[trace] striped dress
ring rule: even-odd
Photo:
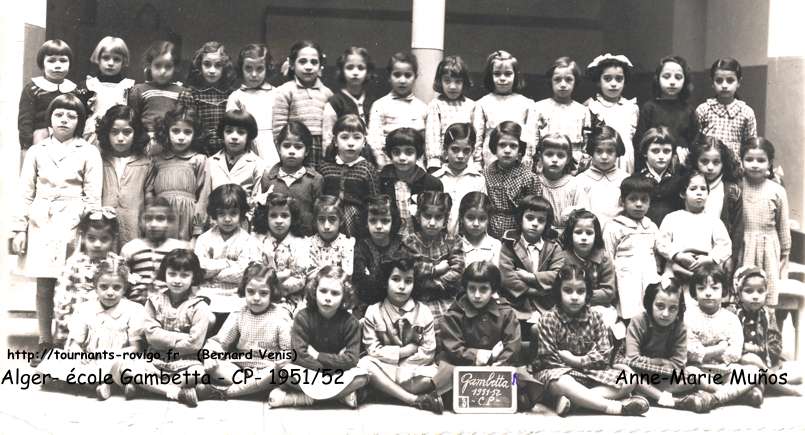
[[[544,174],[539,174],[538,177],[543,188],[543,195],[550,203],[553,209],[554,215],[554,227],[558,229],[564,228],[566,221],[565,210],[573,206],[582,207],[586,209],[590,209],[589,199],[578,185],[577,179],[573,176],[567,174],[556,180],[551,180],[544,176]]]
[[[130,288],[127,298],[137,303],[144,304],[147,298],[156,290],[152,284],[156,276],[163,258],[174,249],[189,249],[188,242],[170,238],[166,239],[159,246],[154,246],[149,240],[142,238],[132,240],[124,245],[121,250],[121,256],[126,260],[131,273],[136,275]]]
[[[319,80],[310,87],[305,87],[299,80],[293,79],[276,88],[274,92],[274,98],[272,126],[275,144],[279,145],[278,136],[281,130],[292,120],[302,122],[309,130],[313,137],[312,149],[308,150],[307,166],[314,167],[318,164],[322,156],[322,127],[324,107],[329,98],[333,96],[333,92]]]
[[[167,199],[176,215],[176,226],[171,236],[183,240],[190,240],[191,235],[201,233],[200,227],[194,229],[194,218],[197,213],[197,205],[199,197],[202,191],[205,178],[205,170],[206,156],[198,153],[191,153],[186,156],[181,156],[170,154],[156,158],[153,163],[154,167],[151,176],[146,182],[146,193],[156,196],[162,196]],[[200,226],[200,217],[196,222],[195,226]]]

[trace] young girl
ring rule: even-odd
[[[699,130],[694,108],[686,102],[693,88],[691,72],[685,59],[679,56],[668,56],[661,59],[655,71],[652,87],[654,99],[645,102],[641,108],[635,138],[642,138],[648,129],[663,126],[667,127],[675,140],[677,161],[684,162],[687,155],[689,146],[695,138]],[[636,170],[642,169],[644,163],[640,157],[636,155]]]
[[[411,53],[397,52],[389,60],[387,66],[388,78],[391,88],[391,92],[374,103],[370,115],[368,140],[380,169],[390,163],[389,156],[383,153],[386,143],[386,137],[391,131],[404,127],[420,130],[425,130],[425,119],[427,115],[427,105],[413,94],[414,83],[418,73],[418,65],[417,58]]]
[[[495,160],[487,165],[484,171],[488,195],[492,204],[492,210],[489,223],[489,234],[494,237],[500,239],[506,231],[519,228],[519,222],[514,218],[514,214],[522,199],[528,195],[542,195],[542,185],[537,177],[521,160],[526,152],[527,144],[522,139],[522,128],[516,122],[504,121],[490,132],[489,149],[495,156]]]
[[[619,134],[611,126],[593,127],[588,141],[586,152],[592,157],[591,166],[577,177],[579,187],[589,200],[590,209],[604,225],[619,213],[620,184],[628,175],[625,171],[617,167],[617,159],[624,154],[625,147]]]
[[[685,298],[679,286],[672,280],[668,280],[664,283],[653,283],[646,288],[643,303],[644,310],[630,320],[625,340],[624,363],[640,375],[660,375],[662,382],[652,383],[638,383],[635,389],[636,392],[664,407],[675,407],[677,403],[672,394],[688,390],[693,387],[684,383],[673,383],[668,381],[674,372],[679,372],[684,369],[687,361],[687,332],[684,320],[685,306]]]
[[[214,352],[252,352],[254,359],[234,359],[221,360],[210,358],[204,360],[204,367],[213,379],[219,380],[223,379],[223,386],[219,387],[206,384],[198,384],[197,391],[200,399],[211,397],[226,399],[266,392],[276,386],[272,371],[278,369],[291,360],[289,358],[275,357],[262,359],[257,352],[265,352],[277,355],[288,353],[291,348],[291,326],[293,321],[289,309],[279,302],[281,298],[275,271],[272,266],[266,266],[260,263],[251,263],[245,270],[238,289],[238,294],[245,299],[245,306],[232,313],[215,336],[207,340],[204,348]],[[243,379],[241,383],[234,383],[243,373],[243,369],[251,369],[254,376]]]
[[[733,265],[737,265],[742,255],[744,234],[743,197],[741,185],[741,166],[735,154],[719,139],[710,136],[701,137],[694,143],[686,161],[686,168],[699,170],[705,176],[710,192],[706,201],[704,212],[711,216],[719,218],[725,226],[732,242]],[[733,298],[730,302],[735,303]]]
[[[417,203],[417,213],[414,220],[414,231],[404,233],[402,243],[404,250],[417,259],[417,285],[422,293],[421,299],[430,310],[438,323],[455,299],[455,295],[459,293],[461,276],[465,266],[461,240],[446,233],[447,218],[452,205],[450,195],[441,192],[426,191],[419,195]]]
[[[540,139],[538,150],[539,159],[536,165],[541,168],[538,177],[543,189],[543,195],[550,203],[556,215],[555,227],[559,232],[563,229],[570,213],[579,208],[589,208],[589,199],[579,187],[577,179],[572,175],[575,170],[575,163],[572,156],[572,144],[568,136],[557,133],[551,133]]]
[[[300,224],[304,235],[312,235],[315,231],[315,224],[313,214],[313,203],[321,194],[323,186],[323,177],[314,169],[303,165],[311,150],[315,140],[303,123],[291,120],[280,130],[276,138],[281,162],[266,170],[261,178],[259,199],[271,192],[281,193],[293,197],[300,209]]]
[[[622,213],[610,220],[604,228],[603,235],[604,245],[608,255],[613,259],[615,267],[618,300],[617,304],[619,317],[627,321],[641,312],[640,302],[648,285],[659,281],[657,260],[655,256],[656,241],[659,236],[659,228],[645,215],[650,208],[654,182],[643,177],[634,175],[627,178],[621,183],[619,200],[622,208]]]
[[[732,245],[726,229],[720,220],[704,213],[704,206],[709,193],[708,186],[704,175],[697,171],[693,171],[682,179],[680,197],[685,201],[685,209],[669,213],[660,225],[656,251],[666,259],[666,274],[676,274],[681,282],[686,282],[695,270],[706,264],[723,266],[730,260]]]
[[[128,67],[130,58],[129,50],[124,40],[113,36],[106,36],[98,43],[90,57],[90,61],[97,69],[97,76],[87,76],[86,80],[78,89],[79,96],[92,113],[88,118],[83,136],[91,143],[97,144],[99,139],[96,135],[95,127],[97,123],[113,105],[126,105],[129,91],[135,83],[133,79],[124,77]]]
[[[700,130],[704,135],[713,136],[719,139],[735,154],[739,152],[740,146],[748,140],[757,136],[757,123],[753,109],[743,101],[738,99],[736,94],[741,85],[742,79],[742,69],[740,63],[735,59],[727,57],[717,59],[711,66],[710,72],[715,98],[709,98],[698,106],[695,111],[698,121]]]
[[[204,282],[197,295],[210,297],[210,309],[216,313],[230,313],[243,305],[236,292],[244,270],[251,261],[258,261],[263,257],[257,240],[247,231],[243,229],[241,223],[245,218],[248,208],[246,193],[240,186],[233,184],[224,184],[211,192],[206,214],[216,223],[211,229],[199,236],[194,249],[204,271]]]
[[[303,289],[306,283],[304,251],[306,247],[306,243],[302,229],[301,214],[297,202],[294,198],[281,193],[274,193],[268,195],[264,204],[259,204],[255,210],[254,227],[255,235],[261,246],[263,262],[275,270],[277,282],[272,291],[295,311],[304,298]]]
[[[288,60],[290,66],[286,75],[288,81],[276,89],[272,120],[275,143],[281,144],[278,133],[291,121],[299,121],[307,127],[312,137],[312,146],[308,147],[308,152],[305,165],[315,169],[322,157],[322,120],[325,103],[334,95],[331,90],[323,84],[319,77],[324,67],[325,56],[318,43],[312,41],[304,40],[296,42],[291,48]]]
[[[177,217],[171,236],[183,240],[189,240],[201,233],[201,225],[204,220],[202,210],[197,207],[204,184],[205,176],[206,156],[198,152],[200,148],[200,142],[198,137],[201,133],[201,126],[197,112],[182,105],[165,114],[161,127],[157,133],[158,142],[167,145],[163,154],[154,159],[151,175],[146,182],[147,195],[166,197]]]
[[[498,267],[501,247],[501,242],[488,234],[488,226],[490,210],[492,206],[490,199],[484,192],[469,192],[461,200],[458,212],[458,233],[460,237],[466,265],[479,261],[486,261]]]
[[[192,66],[188,76],[189,93],[184,93],[180,99],[180,103],[188,107],[193,107],[198,114],[200,119],[202,130],[195,133],[204,137],[203,151],[207,156],[211,156],[223,148],[223,138],[218,130],[219,124],[225,113],[228,98],[235,88],[236,78],[236,72],[223,44],[217,41],[207,41],[194,54],[192,61]]]
[[[564,262],[561,247],[555,238],[555,232],[551,229],[554,218],[553,211],[548,201],[540,196],[528,195],[521,200],[515,217],[520,229],[507,231],[503,236],[500,257],[500,268],[503,281],[504,295],[517,313],[525,338],[530,339],[536,337],[536,324],[539,317],[553,306],[549,290]]]
[[[613,260],[606,251],[603,240],[601,226],[596,216],[588,210],[580,209],[570,214],[566,229],[562,236],[561,242],[564,247],[563,255],[565,264],[572,264],[584,269],[592,287],[592,295],[589,301],[590,309],[597,312],[606,326],[622,332],[614,334],[617,339],[622,338],[623,327],[615,327],[618,315],[615,306],[617,302],[617,294],[615,269]]]
[[[473,161],[482,162],[486,167],[497,159],[496,153],[491,144],[492,131],[504,122],[517,123],[521,128],[516,139],[525,143],[521,156],[526,168],[531,168],[532,158],[534,154],[534,147],[537,142],[536,115],[533,111],[534,101],[520,94],[525,88],[525,82],[517,58],[505,51],[498,50],[492,53],[487,57],[484,69],[484,87],[489,93],[477,101],[474,110],[472,123],[476,132],[477,138]],[[493,233],[497,238],[501,235]],[[486,150],[491,149],[491,153]]]
[[[148,156],[159,156],[168,142],[160,143],[154,140],[160,127],[160,121],[167,113],[175,108],[180,95],[189,91],[179,83],[174,81],[175,68],[181,63],[179,50],[174,43],[166,41],[156,41],[148,47],[143,56],[145,83],[135,84],[131,89],[128,95],[128,105],[134,109],[140,116],[143,124],[152,140],[148,147],[147,152]]]
[[[584,171],[589,165],[591,152],[587,150],[587,155],[584,154],[585,136],[583,131],[591,126],[590,111],[583,105],[573,100],[572,95],[581,76],[581,71],[576,62],[567,56],[556,59],[545,75],[551,79],[552,91],[552,97],[538,101],[534,107],[535,114],[537,118],[538,138],[551,133],[558,133],[566,135],[572,142],[574,160],[578,163],[578,172]],[[622,156],[623,152],[617,155]]]
[[[12,228],[11,253],[24,258],[24,275],[37,279],[36,306],[40,332],[38,355],[52,347],[51,325],[53,310],[53,299],[56,280],[64,267],[66,258],[73,252],[77,226],[83,209],[100,207],[102,184],[102,164],[98,149],[80,138],[86,116],[84,106],[78,98],[72,95],[62,95],[55,98],[48,107],[46,117],[53,129],[53,135],[31,147],[25,157],[20,178],[20,200]]]
[[[19,102],[18,121],[19,141],[22,152],[21,161],[23,161],[27,150],[33,145],[41,142],[50,136],[49,127],[53,127],[48,108],[51,102],[61,94],[70,93],[76,90],[76,84],[66,78],[69,72],[73,57],[72,49],[63,41],[59,39],[47,40],[39,49],[36,58],[37,65],[42,72],[42,76],[35,77],[23,87]],[[79,135],[83,133],[84,122]]]
[[[676,145],[668,128],[660,126],[647,130],[639,143],[639,154],[644,165],[643,169],[639,171],[640,176],[652,181],[655,186],[650,197],[650,206],[646,214],[656,225],[660,225],[665,216],[671,212],[681,209],[683,205],[678,194],[680,178],[677,174],[677,167],[674,163],[675,149]],[[688,155],[689,160],[695,152],[695,151]]]
[[[268,47],[263,44],[249,44],[240,50],[236,71],[241,81],[240,88],[231,93],[227,99],[226,110],[228,112],[238,109],[251,114],[257,122],[257,134],[253,141],[253,150],[265,163],[268,168],[274,167],[280,160],[274,141],[272,115],[273,117],[274,87],[267,81],[272,70],[272,59]]]
[[[588,107],[593,119],[591,123],[596,126],[600,121],[616,130],[621,137],[625,147],[625,154],[618,158],[617,166],[628,174],[635,173],[634,162],[635,155],[633,141],[639,117],[639,108],[636,102],[636,98],[627,99],[622,95],[629,78],[633,65],[625,55],[613,55],[606,53],[595,58],[587,67],[587,74],[599,90],[596,95],[588,99],[584,104]]]
[[[377,195],[368,198],[361,220],[361,231],[354,250],[354,272],[352,278],[352,283],[356,293],[357,299],[353,313],[362,314],[369,305],[382,302],[386,296],[383,290],[383,282],[380,278],[382,264],[400,256],[402,237],[400,233],[401,227],[401,222],[396,203],[387,195]]]
[[[773,181],[774,176],[773,167],[775,152],[774,146],[766,137],[753,138],[742,144],[740,153],[744,169],[744,177],[741,188],[743,193],[743,224],[744,228],[742,265],[755,265],[764,270],[768,278],[767,285],[768,292],[766,302],[771,307],[777,306],[778,294],[777,284],[780,279],[787,278],[788,261],[791,248],[791,238],[788,220],[789,210],[786,191],[783,186]]]
[[[127,299],[142,304],[156,291],[154,281],[163,258],[174,249],[190,249],[189,243],[175,238],[171,238],[172,228],[176,223],[176,215],[168,199],[161,197],[149,198],[141,205],[139,216],[138,227],[142,237],[131,240],[122,247],[121,256],[126,259],[131,273],[132,286],[126,295]]]
[[[196,379],[200,380],[205,370],[197,355],[204,343],[212,314],[204,299],[194,295],[194,288],[200,284],[203,276],[198,257],[190,250],[176,249],[165,255],[156,278],[166,285],[156,294],[148,298],[145,307],[144,331],[148,344],[147,352],[158,353],[164,358],[151,361],[140,360],[124,363],[134,380],[138,374],[142,376],[148,374],[177,376],[178,382],[159,383],[149,382],[136,383],[132,382],[124,385],[127,399],[133,398],[137,389],[148,391],[180,402],[192,407],[197,407]]]
[[[407,256],[383,264],[379,282],[386,283],[387,295],[383,301],[372,305],[368,308],[362,322],[363,342],[367,355],[361,358],[357,366],[369,372],[369,382],[372,387],[408,405],[440,414],[444,408],[441,399],[431,393],[434,388],[432,380],[436,372],[434,361],[436,350],[436,339],[433,316],[426,305],[415,299],[415,261]]]
[[[636,385],[617,381],[624,370],[609,367],[610,354],[612,350],[606,326],[597,312],[588,308],[593,292],[591,283],[585,270],[574,264],[566,264],[560,271],[551,289],[551,296],[555,301],[555,306],[541,317],[537,326],[538,334],[536,359],[531,363],[535,378],[545,385],[547,391],[556,398],[556,413],[560,416],[565,416],[573,405],[601,413],[620,415],[641,415],[649,410],[649,402],[643,396],[630,396]]]
[[[119,229],[116,213],[114,209],[106,207],[101,209],[91,210],[81,218],[78,227],[80,251],[75,253],[68,259],[54,294],[54,307],[53,316],[55,325],[54,339],[56,344],[63,344],[67,338],[74,307],[90,299],[94,294],[93,278],[100,262],[113,257],[117,261],[121,258],[116,255]]]
[[[367,87],[375,78],[375,66],[369,55],[369,51],[362,47],[351,46],[345,50],[336,63],[336,77],[342,86],[341,91],[336,93],[325,103],[322,124],[322,136],[323,154],[327,155],[327,151],[333,144],[334,135],[333,127],[338,119],[348,114],[357,115],[367,126],[375,98],[371,93],[367,93]],[[361,154],[368,159],[372,154],[370,147],[364,147]]]
[[[357,115],[347,114],[337,120],[332,130],[335,137],[333,147],[329,148],[324,160],[318,167],[319,172],[323,178],[322,194],[336,196],[342,199],[344,203],[344,225],[347,235],[353,236],[358,233],[360,215],[365,207],[366,198],[378,194],[380,189],[379,182],[379,174],[373,162],[363,157],[363,150],[366,145],[366,128],[361,118]]]
[[[735,314],[721,307],[723,299],[728,293],[727,276],[721,267],[715,264],[709,263],[701,266],[694,271],[689,281],[689,293],[698,303],[687,310],[684,318],[687,329],[688,366],[684,372],[696,374],[707,372],[721,373],[727,383],[721,384],[707,382],[700,386],[700,390],[679,401],[678,407],[700,413],[705,413],[716,407],[739,401],[760,408],[764,398],[761,386],[746,382],[732,382],[734,372],[750,379],[756,379],[759,369],[753,366],[740,364],[744,340],[741,322]]]
[[[145,149],[149,139],[139,117],[130,107],[123,105],[115,105],[105,112],[98,125],[97,136],[103,162],[103,176],[102,205],[116,209],[120,226],[120,247],[139,237],[139,212],[145,200],[145,185],[152,169],[151,160],[146,156]]]
[[[770,389],[785,394],[802,396],[802,375],[797,364],[783,360],[781,356],[782,350],[782,337],[776,320],[775,311],[766,306],[767,277],[764,271],[754,266],[743,266],[736,271],[734,281],[735,291],[738,296],[738,304],[736,314],[742,325],[744,341],[743,346],[743,354],[740,360],[741,364],[754,366],[780,376],[785,373],[787,383],[771,382],[765,384]]]
[[[473,86],[469,76],[469,69],[460,56],[447,56],[438,64],[432,90],[440,94],[428,104],[426,119],[426,162],[428,170],[441,168],[443,164],[443,157],[449,146],[445,141],[448,137],[447,132],[448,128],[457,123],[465,124],[472,130],[471,124],[475,101],[465,96],[465,91]],[[468,162],[475,149],[475,142],[473,138],[471,153],[466,156]],[[455,198],[457,203],[460,198]]]
[[[308,280],[312,280],[322,268],[328,265],[337,265],[351,277],[353,270],[355,239],[343,233],[344,215],[342,203],[338,197],[327,195],[321,195],[314,204],[314,218],[316,226],[316,234],[306,239],[307,245],[305,252],[308,269]]]
[[[258,186],[265,171],[265,162],[253,152],[255,140],[258,132],[256,120],[247,112],[237,109],[223,115],[217,130],[219,137],[223,139],[224,148],[207,159],[205,167],[205,176],[204,187],[199,198],[198,209],[206,209],[208,194],[220,186],[227,184],[235,184],[240,186],[246,193],[249,203],[249,210],[246,221],[242,222],[247,229],[252,216],[253,195],[258,191]]]
[[[307,305],[294,319],[291,335],[291,343],[297,357],[295,362],[284,366],[289,373],[298,372],[304,378],[312,382],[287,382],[269,394],[268,404],[273,408],[284,406],[308,406],[319,400],[337,399],[352,408],[358,408],[356,390],[366,385],[368,381],[366,371],[356,367],[360,353],[361,329],[359,322],[348,311],[353,296],[349,280],[349,273],[337,265],[327,265],[315,274],[312,284],[306,294]],[[313,371],[321,372],[321,376],[313,376]],[[336,377],[340,382],[332,382]]]
[[[459,223],[459,202],[468,194],[472,192],[486,192],[486,181],[480,169],[470,163],[475,145],[476,136],[471,124],[467,123],[456,123],[448,127],[443,140],[444,146],[442,153],[447,163],[446,167],[440,167],[431,175],[441,181],[444,191],[449,194],[454,201],[448,220],[448,231],[452,236],[457,234]]]
[[[127,291],[129,274],[128,268],[118,259],[108,258],[99,263],[92,279],[92,287],[96,297],[77,306],[71,325],[69,336],[65,348],[65,352],[94,354],[98,352],[141,352],[144,342],[143,329],[144,311],[142,305],[129,301],[124,297]],[[38,366],[37,370],[64,381],[68,379],[69,374],[75,377],[79,375],[100,377],[102,381],[95,386],[96,397],[100,400],[107,400],[111,395],[111,381],[107,382],[102,377],[120,375],[120,366],[115,359],[83,359],[79,360],[50,358]]]

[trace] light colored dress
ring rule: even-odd
[[[489,139],[491,131],[504,121],[513,121],[521,126],[521,138],[527,145],[524,158],[533,159],[539,138],[536,123],[537,119],[534,109],[534,101],[520,94],[515,93],[504,95],[489,93],[477,101],[474,109],[472,122],[476,132],[475,160],[482,156],[485,168],[497,159],[489,149]]]
[[[256,238],[246,231],[239,227],[228,239],[224,240],[218,227],[214,226],[197,239],[194,250],[200,262],[201,267],[205,272],[205,278],[196,295],[210,298],[210,308],[213,312],[227,313],[240,309],[243,304],[243,299],[237,296],[237,291],[244,272],[250,262],[261,260],[262,256],[260,245]]]
[[[253,143],[254,152],[265,161],[268,168],[280,162],[278,151],[274,142],[272,118],[273,114],[274,92],[275,88],[267,82],[256,88],[249,88],[242,86],[228,97],[226,111],[241,109],[251,114],[257,123],[258,133]]]
[[[789,208],[785,188],[773,181],[768,179],[757,185],[743,181],[742,186],[743,196],[744,244],[742,264],[746,266],[754,265],[763,269],[766,273],[768,278],[766,303],[772,307],[778,304],[778,293],[777,284],[780,278],[781,256],[788,256],[791,249],[791,238],[788,220]]]
[[[439,95],[428,103],[425,129],[426,131],[426,158],[428,167],[442,167],[442,158],[444,154],[444,136],[447,129],[454,123],[472,123],[472,116],[475,106],[475,101],[469,98],[462,96],[455,100],[449,100],[445,95]]]
[[[659,282],[658,268],[655,253],[656,242],[659,235],[659,229],[649,218],[644,216],[641,221],[636,221],[623,215],[618,215],[607,223],[603,231],[603,238],[606,252],[614,261],[617,286],[618,302],[618,312],[621,318],[629,319],[637,315],[644,310],[642,303],[645,289],[650,284]]]
[[[203,222],[204,211],[197,208],[197,204],[202,191],[205,178],[205,168],[206,156],[198,153],[192,153],[187,156],[181,156],[170,154],[155,159],[152,175],[148,180],[146,191],[155,196],[162,196],[167,199],[176,215],[176,227],[170,237],[186,240],[190,240],[191,236],[200,233],[200,223]]]
[[[139,221],[139,213],[145,199],[145,184],[153,168],[150,159],[144,156],[131,156],[125,163],[122,171],[118,172],[115,158],[103,158],[103,178],[102,205],[116,208],[120,230],[118,240],[119,246],[123,246],[130,241],[139,238],[140,234]]]
[[[620,136],[623,142],[625,150],[625,154],[617,159],[617,166],[629,174],[635,173],[635,152],[633,142],[633,138],[637,127],[639,116],[639,108],[635,98],[629,99],[622,97],[616,102],[613,103],[606,100],[599,93],[595,96],[590,98],[584,103],[589,109],[592,116],[602,121],[608,126],[613,128]]]
[[[74,138],[62,143],[52,136],[30,148],[27,152],[20,177],[20,201],[11,230],[15,232],[27,231],[27,245],[23,271],[26,276],[36,278],[58,278],[65,265],[66,259],[74,248],[77,226],[84,209],[99,207],[101,203],[102,181],[102,163],[98,149],[81,138]]]

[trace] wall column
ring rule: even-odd
[[[419,73],[415,83],[414,90],[415,95],[427,103],[433,98],[434,94],[432,87],[436,69],[443,56],[445,20],[445,0],[413,0],[412,23],[412,40],[411,44],[412,52],[418,59]]]

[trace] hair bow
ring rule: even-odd
[[[765,280],[763,281],[767,280],[767,276],[765,272],[760,268],[756,266],[751,265],[747,266],[743,266],[737,269],[734,275],[733,283],[736,294],[740,293],[742,287],[746,279],[752,276],[760,276]]]
[[[626,65],[632,69],[633,65],[627,57],[623,55],[613,55],[608,53],[601,55],[597,56],[587,67],[588,69],[598,67],[600,63],[606,60],[614,60],[622,63]]]
[[[87,213],[87,217],[91,220],[102,220],[103,218],[110,219],[114,219],[118,216],[115,208],[106,206],[103,207],[90,209]]]

